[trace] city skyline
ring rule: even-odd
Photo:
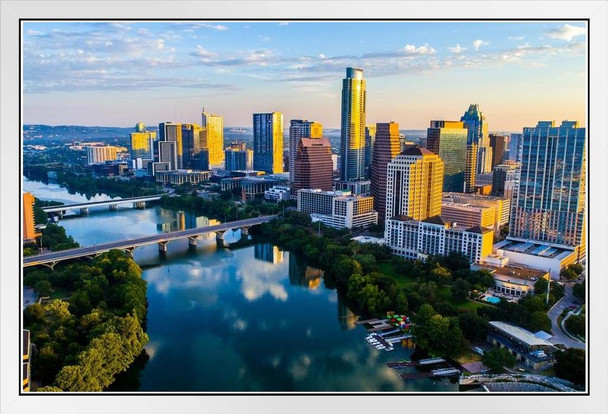
[[[470,103],[480,103],[491,131],[520,131],[525,126],[534,126],[539,119],[560,121],[578,119],[584,127],[586,100],[586,28],[584,22],[563,21],[555,22],[293,22],[205,22],[28,22],[23,24],[23,120],[25,124],[129,126],[140,120],[151,126],[169,120],[176,122],[198,122],[202,105],[223,117],[225,126],[251,126],[251,113],[282,111],[286,120],[302,118],[314,119],[330,129],[340,127],[340,94],[344,68],[349,66],[363,68],[368,85],[367,124],[395,121],[405,129],[425,129],[431,119],[457,120]]]

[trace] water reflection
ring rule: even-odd
[[[321,284],[324,271],[307,265],[305,264],[303,259],[297,257],[296,255],[290,254],[289,257],[289,280],[291,285],[308,287],[310,289],[317,289]]]
[[[269,262],[274,264],[283,262],[284,256],[282,251],[278,247],[268,243],[262,243],[254,246],[254,257],[259,260]]]

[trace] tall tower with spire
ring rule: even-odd
[[[476,170],[477,174],[488,173],[492,171],[492,149],[490,145],[488,131],[488,126],[486,122],[485,117],[480,109],[479,104],[470,104],[468,109],[460,119],[468,130],[467,146],[468,145],[470,149],[473,144],[477,144],[477,155]]]

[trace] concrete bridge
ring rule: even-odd
[[[118,204],[132,203],[135,208],[145,208],[146,202],[159,200],[163,194],[157,194],[157,195],[126,198],[108,200],[104,201],[88,202],[66,205],[50,206],[41,208],[47,213],[58,213],[61,218],[68,210],[79,209],[81,214],[87,215],[89,207],[109,206],[110,211],[116,211]]]
[[[189,238],[189,245],[196,246],[197,240],[201,235],[209,233],[216,233],[216,239],[223,244],[224,233],[228,230],[241,229],[243,234],[247,234],[250,227],[271,221],[279,216],[271,215],[218,224],[211,226],[190,229],[167,233],[163,233],[126,240],[122,240],[91,246],[83,247],[55,252],[46,253],[23,258],[23,267],[27,267],[39,265],[43,265],[53,269],[56,264],[64,260],[80,258],[84,257],[93,258],[103,253],[113,249],[117,249],[125,251],[132,255],[133,250],[137,247],[153,244],[158,244],[159,248],[159,252],[167,252],[167,244],[171,241],[185,238]]]

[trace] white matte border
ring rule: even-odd
[[[441,2],[255,2],[251,1],[229,2],[163,2],[71,1],[55,2],[1,1],[0,140],[0,262],[1,384],[0,413],[40,412],[51,413],[118,412],[181,412],[261,412],[373,412],[384,411],[405,412],[488,413],[538,412],[565,413],[608,413],[606,393],[608,367],[607,350],[607,254],[606,187],[608,151],[607,104],[607,46],[608,1],[512,2],[475,1]],[[591,63],[590,74],[591,106],[589,128],[589,190],[593,192],[590,205],[589,246],[590,277],[591,367],[590,396],[559,395],[547,396],[466,395],[390,396],[349,395],[333,396],[167,396],[111,396],[107,395],[65,396],[18,395],[20,363],[18,313],[20,309],[18,294],[19,284],[19,186],[20,178],[19,163],[20,151],[18,46],[19,18],[208,18],[241,18],[448,18],[452,19],[483,18],[590,18]]]

